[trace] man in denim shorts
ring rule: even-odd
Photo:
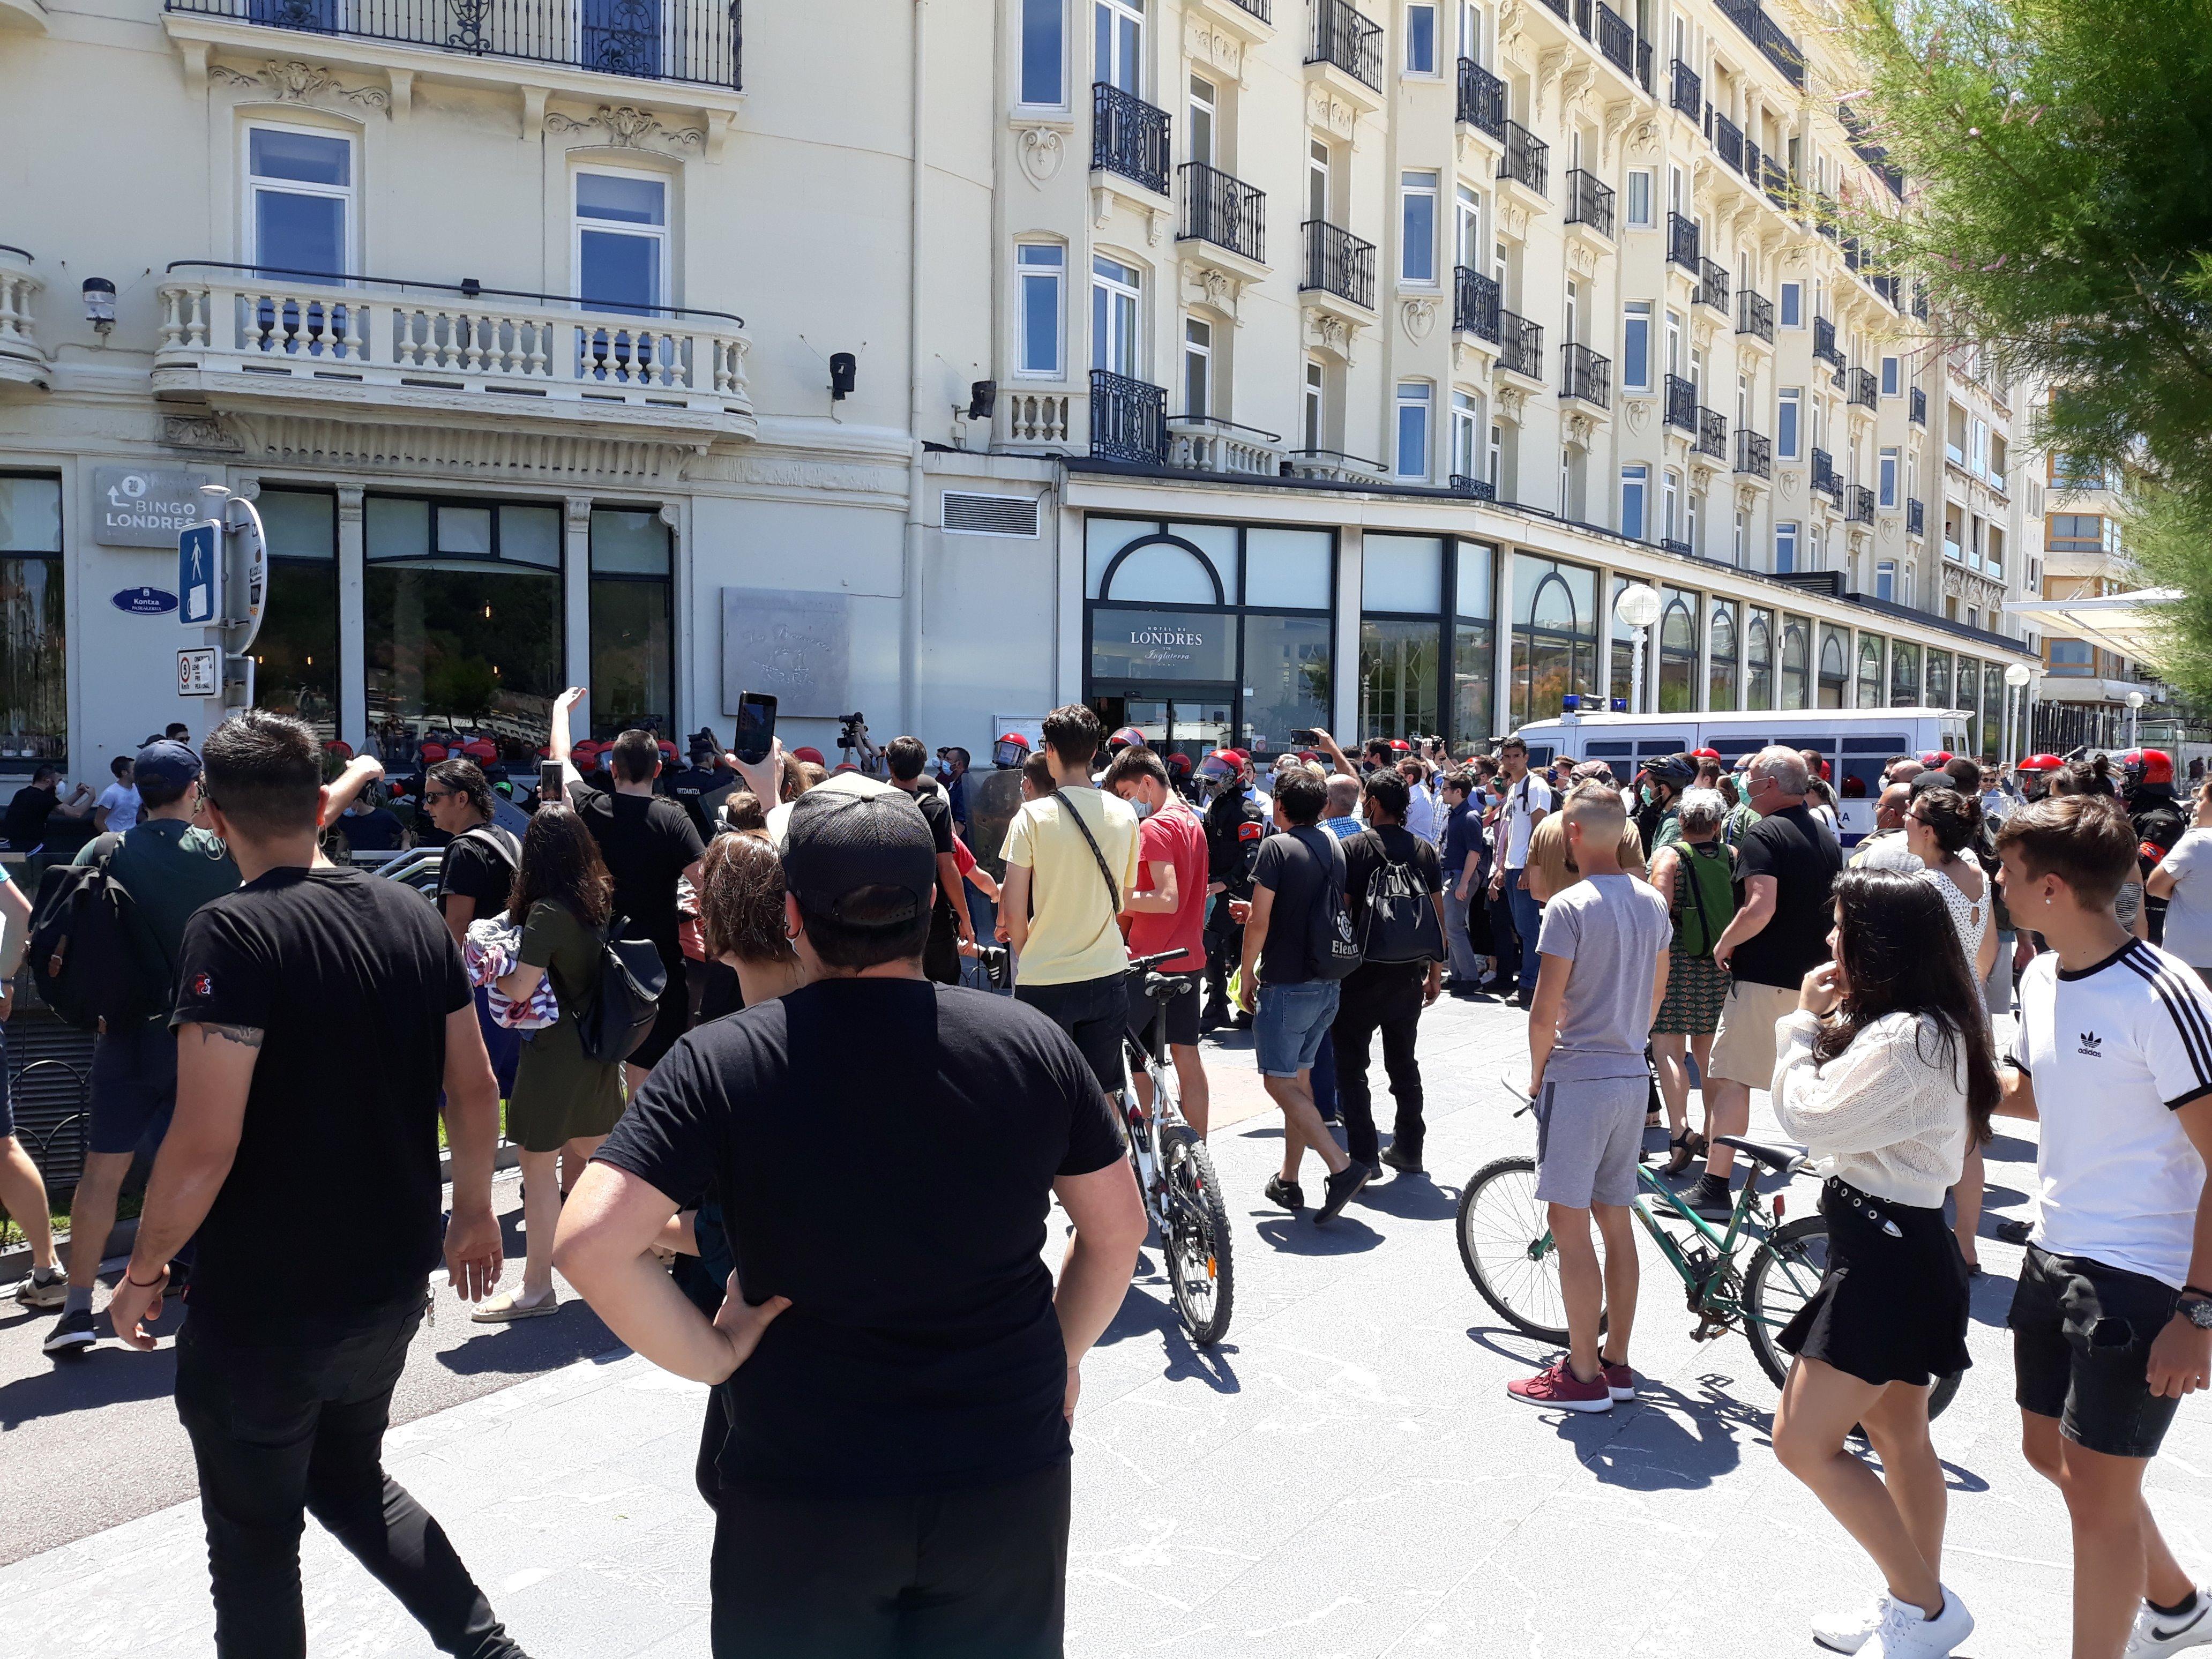
[[[1283,776],[1273,799],[1278,831],[1264,841],[1253,873],[1253,898],[1244,932],[1239,996],[1245,1009],[1253,1010],[1256,987],[1255,1048],[1263,1084],[1285,1115],[1285,1148],[1282,1170],[1264,1188],[1268,1200],[1294,1211],[1304,1206],[1298,1179],[1304,1150],[1310,1146],[1329,1170],[1316,1223],[1331,1221],[1370,1176],[1367,1165],[1351,1160],[1322,1122],[1310,1084],[1314,1061],[1339,1010],[1340,981],[1316,975],[1310,953],[1318,909],[1328,902],[1341,902],[1342,856],[1334,839],[1320,824],[1328,796],[1322,779],[1303,769]]]

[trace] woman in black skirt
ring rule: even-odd
[[[1834,1651],[1899,1656],[1945,1655],[1973,1628],[1971,1614],[1939,1581],[1946,1486],[1929,1436],[1928,1394],[1936,1378],[1967,1367],[1968,1271],[1942,1211],[1946,1189],[1957,1181],[1970,1135],[1985,1135],[1999,1090],[1974,981],[1936,890],[1910,875],[1872,868],[1847,870],[1834,881],[1833,961],[1806,975],[1797,1012],[1779,1021],[1771,1104],[1784,1133],[1805,1141],[1825,1182],[1821,1206],[1828,1228],[1828,1269],[1818,1289],[1778,1339],[1796,1356],[1776,1419],[1772,1442],[1780,1462],[1810,1488],[1881,1570],[1887,1590],[1870,1611],[1814,1624],[1815,1641]],[[1881,1478],[1845,1447],[1854,1425],[1863,1425],[1882,1462]]]

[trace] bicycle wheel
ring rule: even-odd
[[[1226,1334],[1233,1307],[1232,1240],[1225,1205],[1207,1149],[1190,1127],[1177,1122],[1164,1131],[1162,1144],[1165,1174],[1164,1245],[1170,1289],[1179,1314],[1195,1344],[1212,1346]]]
[[[1825,1219],[1816,1215],[1795,1219],[1775,1230],[1758,1250],[1746,1277],[1742,1303],[1746,1335],[1762,1369],[1778,1388],[1785,1380],[1793,1356],[1778,1346],[1778,1334],[1815,1291],[1827,1268],[1826,1228]]]
[[[1497,1313],[1527,1334],[1559,1343],[1569,1340],[1566,1315],[1559,1283],[1559,1255],[1551,1234],[1547,1205],[1535,1197],[1536,1168],[1533,1157],[1510,1156],[1492,1161],[1471,1177],[1462,1192],[1458,1215],[1458,1241],[1463,1265],[1478,1291]]]

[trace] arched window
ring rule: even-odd
[[[1824,708],[1840,708],[1844,706],[1849,683],[1849,663],[1844,635],[1835,628],[1822,627],[1818,662],[1818,707]]]
[[[1172,605],[1218,605],[1225,602],[1221,583],[1212,566],[1182,543],[1165,538],[1133,543],[1118,555],[1106,573],[1102,598],[1114,601]]]
[[[1802,710],[1809,706],[1810,645],[1803,625],[1792,618],[1784,623],[1782,654],[1782,708],[1786,710]]]
[[[1881,641],[1876,637],[1863,635],[1860,639],[1858,658],[1858,678],[1856,706],[1862,708],[1875,708],[1885,706],[1882,693],[1883,649]]]
[[[1665,605],[1659,624],[1659,711],[1680,714],[1696,708],[1697,640],[1697,595],[1669,588],[1665,591]]]
[[[1513,641],[1513,707],[1510,712],[1513,724],[1555,717],[1565,695],[1589,696],[1597,693],[1597,573],[1587,568],[1559,562],[1539,556],[1516,555],[1515,581],[1517,611]]]
[[[1710,658],[1708,697],[1708,709],[1724,712],[1735,709],[1739,665],[1737,627],[1734,604],[1717,603],[1713,608],[1710,632]]]
[[[1753,610],[1748,623],[1745,707],[1747,710],[1768,710],[1773,708],[1773,653],[1770,613]]]

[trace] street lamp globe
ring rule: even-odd
[[[2143,693],[2139,690],[2131,690],[2127,695],[2125,701],[2130,711],[2141,710],[2147,700]]]
[[[1662,610],[1662,598],[1656,589],[1646,584],[1632,584],[1620,592],[1613,603],[1613,614],[1620,623],[1632,629],[1648,629],[1658,620]]]
[[[2030,669],[2024,664],[2014,662],[2006,668],[2004,677],[2006,684],[2016,690],[2028,685],[2032,676]]]

